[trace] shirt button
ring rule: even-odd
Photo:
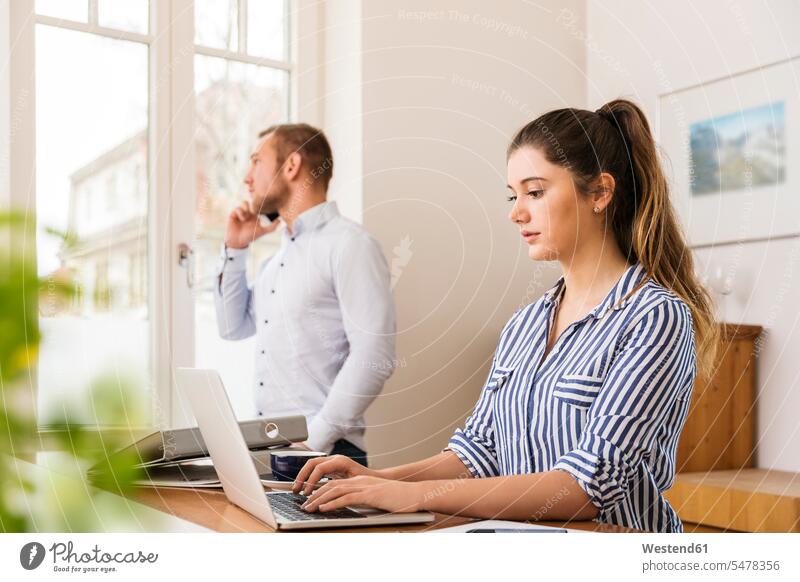
[[[274,288],[273,290],[272,288],[271,293],[274,294],[275,292]]]
[[[264,324],[268,324],[268,320],[265,319],[264,322]]]
[[[295,241],[295,237],[291,237],[291,240],[292,242]]]
[[[261,354],[265,354],[265,350],[261,350]]]
[[[284,264],[282,261],[280,264],[280,267],[283,267],[284,265]]]
[[[262,386],[264,385],[263,381],[261,381],[260,380],[259,385]]]

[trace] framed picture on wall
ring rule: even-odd
[[[658,138],[666,158],[666,169],[671,182],[673,199],[691,246],[779,237],[800,233],[800,91],[800,57],[663,95],[659,99]]]

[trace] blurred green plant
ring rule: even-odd
[[[0,212],[0,396],[3,402],[0,417],[0,531],[11,532],[40,531],[91,531],[109,528],[109,522],[132,517],[140,523],[129,504],[115,502],[103,489],[124,495],[142,475],[133,453],[112,454],[135,440],[134,427],[141,427],[147,417],[141,393],[117,375],[111,374],[98,378],[79,399],[62,402],[58,416],[38,421],[56,443],[53,447],[45,446],[42,434],[38,430],[31,380],[41,340],[38,307],[41,298],[69,300],[75,292],[72,282],[61,280],[39,280],[32,251],[34,236],[32,220],[19,212]],[[48,463],[47,479],[39,479],[36,472],[17,460],[39,453],[43,448],[57,449]],[[83,425],[76,420],[88,406],[99,427],[115,427],[115,431],[105,431]],[[52,234],[62,237],[64,244],[76,244],[67,235],[50,230]],[[90,480],[86,472],[92,467],[101,469]]]

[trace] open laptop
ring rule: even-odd
[[[368,508],[348,507],[328,512],[309,513],[299,508],[306,499],[303,495],[285,491],[265,492],[252,460],[221,379],[216,371],[188,368],[178,368],[176,374],[177,385],[189,402],[225,493],[229,500],[271,527],[280,530],[367,526],[398,524],[423,523],[433,521],[434,516],[431,512],[391,513]]]

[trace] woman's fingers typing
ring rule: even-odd
[[[296,477],[292,490],[297,493],[303,490],[307,496],[313,488],[314,484],[320,480],[325,473],[318,470],[320,466],[330,462],[330,458],[320,457],[322,458],[311,459],[305,464]]]
[[[356,468],[362,467],[350,458],[341,455],[337,455],[332,457],[325,457],[311,460],[306,463],[299,473],[294,483],[293,490],[296,493],[302,490],[305,495],[309,495],[313,491],[315,484],[319,482],[325,475],[330,475],[339,474],[345,477],[351,476],[357,472]]]
[[[348,505],[355,505],[359,503],[362,495],[361,490],[335,490],[330,492],[325,498],[316,499],[312,498],[305,504],[304,509],[309,512],[320,511],[328,511],[344,507]]]
[[[337,498],[354,491],[354,486],[343,483],[330,483],[314,492],[304,504],[303,507],[306,511],[315,511],[325,504]]]

